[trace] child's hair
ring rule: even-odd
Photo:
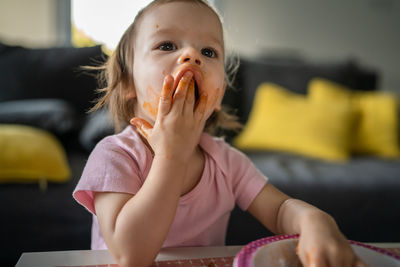
[[[103,88],[96,90],[103,95],[96,100],[95,104],[88,112],[92,112],[105,107],[109,110],[114,127],[115,133],[119,132],[128,125],[130,120],[134,115],[133,109],[134,99],[127,100],[125,96],[128,95],[127,90],[133,89],[133,71],[134,49],[133,45],[137,30],[138,25],[146,13],[154,7],[164,4],[174,2],[188,2],[206,6],[214,12],[222,25],[222,21],[217,11],[205,0],[154,0],[139,12],[132,23],[124,33],[113,53],[103,65],[95,67],[89,67],[85,69],[99,70],[98,81]],[[238,130],[242,125],[237,121],[237,117],[222,110],[213,112],[213,113],[206,122],[205,131],[209,133],[214,134],[218,128],[225,130]],[[233,84],[229,78],[233,76],[239,64],[230,64],[231,66],[227,68],[231,73],[226,72],[225,78],[228,88]]]

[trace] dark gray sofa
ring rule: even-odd
[[[56,136],[62,143],[66,151],[72,175],[68,182],[59,184],[55,183],[48,183],[47,189],[41,190],[38,183],[0,183],[0,213],[2,214],[0,222],[0,266],[14,266],[22,252],[85,249],[90,249],[91,215],[72,199],[72,192],[79,179],[88,155],[88,150],[84,149],[79,141],[79,135],[82,128],[86,123],[87,116],[85,112],[91,105],[91,101],[95,99],[95,90],[97,83],[93,76],[84,74],[79,70],[79,66],[91,64],[97,61],[101,61],[103,57],[101,47],[81,48],[26,49],[22,47],[5,45],[0,43],[0,123],[12,123],[29,125],[47,130]]]
[[[400,230],[398,226],[400,222],[400,160],[387,160],[370,156],[355,156],[347,163],[332,163],[292,154],[275,151],[244,151],[261,171],[269,178],[271,183],[290,196],[304,200],[324,210],[333,216],[346,236],[350,239],[367,242],[398,242],[400,238]],[[255,90],[261,82],[270,82],[275,83],[299,94],[307,94],[307,84],[313,77],[320,77],[328,79],[358,90],[369,91],[375,90],[379,76],[377,70],[361,67],[355,61],[318,63],[304,61],[300,59],[265,58],[256,60],[242,60],[236,79],[235,90],[228,90],[225,101],[227,105],[238,107],[237,113],[244,124],[249,116]],[[269,234],[263,227],[250,216],[235,208],[232,214],[227,241],[230,244],[242,244]]]
[[[0,266],[14,266],[22,252],[82,249],[90,249],[91,215],[72,199],[71,194],[79,178],[90,151],[99,139],[112,132],[102,113],[89,116],[85,113],[96,96],[94,92],[97,84],[93,76],[80,72],[78,67],[105,60],[100,47],[81,48],[28,49],[0,44],[0,123],[13,123],[26,124],[45,129],[57,136],[66,150],[72,173],[70,181],[61,184],[49,183],[46,190],[41,190],[37,184],[0,183],[0,235],[3,239],[0,243]],[[396,161],[384,161],[377,158],[354,158],[348,165],[330,164],[307,158],[273,151],[263,153],[247,152],[249,156],[274,185],[290,195],[303,199],[331,213],[349,238],[362,241],[400,241],[400,231],[396,228],[400,221],[400,178],[400,163]],[[322,76],[363,90],[373,90],[376,84],[377,74],[373,71],[362,70],[353,62],[316,64],[295,60],[264,59],[259,61],[243,60],[236,79],[237,90],[228,90],[224,103],[236,108],[242,122],[246,121],[256,86],[263,81],[272,81],[299,93],[306,93],[303,86],[311,77]],[[249,215],[235,208],[228,227],[227,244],[243,244],[270,234]],[[233,137],[233,133],[226,133],[228,142]]]

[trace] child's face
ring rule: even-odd
[[[225,88],[224,75],[224,51],[222,27],[218,18],[214,12],[205,6],[191,3],[175,2],[158,6],[147,12],[139,23],[135,41],[134,51],[133,76],[137,102],[135,109],[135,115],[154,123],[158,110],[158,104],[163,82],[165,76],[170,74],[175,78],[175,86],[184,73],[189,70],[193,72],[198,93],[206,92],[208,96],[206,115],[210,116],[215,109],[220,107]]]

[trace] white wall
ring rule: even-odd
[[[381,72],[380,85],[381,89],[400,93],[400,1],[396,0],[246,0],[219,0],[218,5],[224,18],[228,33],[228,45],[241,54],[252,57],[273,51],[289,51],[316,60],[345,60],[349,58],[355,58],[362,64],[376,68]]]
[[[384,90],[393,91],[400,94],[400,0],[246,0],[215,0],[216,4],[221,10],[229,34],[228,45],[241,54],[247,56],[255,56],[272,51],[290,51],[315,60],[345,60],[349,58],[355,58],[362,64],[376,68],[381,72],[379,87]],[[0,0],[0,41],[34,47],[45,47],[57,45],[57,0]]]
[[[31,47],[47,47],[56,45],[57,41],[56,4],[57,0],[0,0],[0,41],[1,41],[11,44],[16,44]]]

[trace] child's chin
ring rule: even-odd
[[[154,126],[157,116],[156,112],[155,114],[148,115],[143,117],[143,119],[144,119],[149,123]]]

